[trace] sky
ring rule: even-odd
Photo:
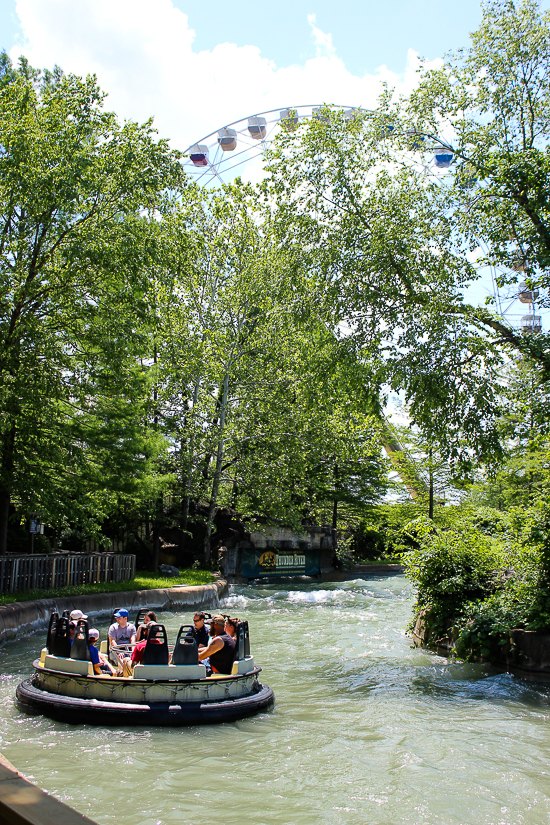
[[[184,0],[0,0],[0,45],[15,59],[24,53],[36,68],[58,66],[79,74],[96,73],[102,88],[109,93],[108,105],[122,117],[144,120],[153,115],[159,132],[181,150],[221,126],[256,112],[300,104],[329,103],[367,107],[374,104],[383,79],[404,89],[414,84],[417,55],[432,61],[467,43],[468,33],[478,26],[481,16],[478,0],[462,0],[459,13],[435,0],[394,0],[392,4],[363,0],[336,3],[328,0],[280,0],[276,3],[191,3]]]
[[[0,0],[0,48],[5,48],[15,62],[23,53],[36,68],[59,66],[65,71],[84,75],[95,72],[102,89],[108,93],[106,105],[121,117],[144,121],[152,116],[160,135],[182,150],[228,123],[262,111],[299,105],[329,103],[367,108],[374,105],[383,80],[404,92],[414,87],[419,56],[436,65],[447,52],[468,45],[469,35],[481,22],[481,9],[477,0],[463,0],[458,7],[432,0],[393,0],[392,4],[373,0],[279,0],[269,3],[191,3],[186,0]],[[490,280],[484,279],[479,301],[491,290]],[[548,8],[550,0],[542,0],[542,8]],[[261,163],[258,157],[257,170],[261,176]]]

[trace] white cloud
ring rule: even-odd
[[[83,75],[97,73],[100,86],[109,94],[107,105],[121,117],[143,121],[153,115],[160,135],[171,138],[172,145],[182,149],[221,126],[256,112],[295,105],[326,102],[367,108],[375,104],[382,79],[405,90],[415,83],[416,55],[409,51],[404,75],[396,75],[383,66],[373,75],[357,76],[348,71],[343,61],[336,53],[331,36],[316,27],[314,14],[309,17],[317,55],[302,65],[279,67],[261,55],[257,47],[222,43],[207,51],[193,50],[194,31],[189,28],[187,15],[174,7],[171,0],[58,0],[17,0],[16,7],[24,35],[24,46],[11,49],[13,60],[23,53],[35,67],[51,67],[56,63],[66,71]]]
[[[331,34],[327,34],[315,26],[316,20],[316,14],[310,14],[307,18],[312,30],[312,34],[316,47],[317,56],[323,56],[332,57],[336,55],[335,47],[333,46]]]

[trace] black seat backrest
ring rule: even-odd
[[[109,624],[109,629],[111,625],[116,624],[116,622],[115,613],[119,611],[120,608],[116,608],[111,615],[110,621]],[[107,654],[109,654],[110,650],[110,642],[108,632],[107,634]]]
[[[137,612],[135,622],[134,622],[136,629],[142,624],[146,614],[149,612],[149,608],[145,607],[147,608],[142,608]]]
[[[58,612],[53,611],[50,617],[49,625],[47,635],[46,645],[49,655],[53,654],[53,646],[56,629],[56,625],[59,618]]]
[[[172,664],[177,665],[195,665],[199,663],[198,656],[198,649],[196,641],[190,633],[192,629],[191,626],[181,625],[179,630],[172,657]]]
[[[88,621],[81,619],[77,621],[75,633],[70,653],[70,658],[82,661],[91,661],[88,632]]]
[[[250,656],[250,647],[249,628],[248,621],[244,620],[242,623],[244,627],[244,656],[245,658]]]
[[[239,622],[237,626],[235,651],[234,660],[237,661],[244,659],[244,633],[243,622]]]
[[[70,619],[70,611],[68,610],[64,610],[62,613],[62,617],[69,619]]]
[[[237,642],[235,650],[235,661],[243,660],[248,656],[250,656],[250,652],[249,629],[247,621],[242,621],[238,623],[237,632]]]
[[[57,619],[56,623],[55,632],[53,638],[52,651],[53,655],[66,658],[70,658],[71,648],[69,624],[69,619],[63,616]]]
[[[169,654],[167,636],[165,627],[161,624],[150,623],[148,632],[147,643],[144,649],[143,660],[143,665],[168,665],[169,658]]]

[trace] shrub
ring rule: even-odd
[[[401,555],[408,578],[417,586],[417,599],[415,610],[429,609],[428,620],[430,629],[438,635],[445,635],[461,616],[463,610],[468,603],[484,599],[495,590],[498,568],[502,566],[503,558],[502,550],[485,535],[471,528],[463,533],[454,528],[438,530],[430,520],[421,518],[409,524],[406,529],[409,533],[414,533],[418,546]]]

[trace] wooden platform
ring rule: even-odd
[[[0,754],[0,822],[4,825],[97,825],[92,820],[81,814],[39,789],[27,780]]]

